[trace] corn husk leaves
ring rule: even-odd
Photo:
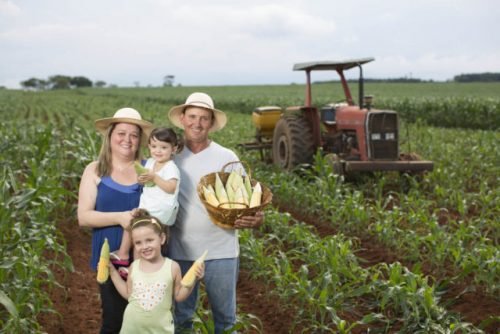
[[[238,171],[232,171],[227,179],[226,184],[223,183],[218,173],[216,173],[214,188],[213,185],[203,186],[203,193],[206,201],[211,205],[215,207],[219,207],[229,209],[237,209],[257,207],[261,204],[262,196],[262,189],[260,183],[257,182],[252,189],[250,177],[244,176]]]

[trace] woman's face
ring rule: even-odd
[[[134,157],[140,145],[140,129],[137,125],[126,123],[118,123],[113,130],[110,138],[111,150],[114,153],[119,153],[123,155],[130,156]]]

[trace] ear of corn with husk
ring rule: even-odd
[[[109,267],[108,267],[110,259],[110,249],[109,245],[108,240],[106,237],[105,239],[101,249],[100,257],[97,268],[97,279],[98,283],[102,284],[104,283],[108,280],[109,276]]]
[[[212,206],[230,209],[252,208],[260,205],[262,200],[262,189],[260,183],[257,183],[252,189],[250,177],[246,176],[242,176],[240,172],[236,171],[232,171],[227,179],[226,184],[223,183],[218,173],[215,176],[215,191],[211,191],[207,187],[203,186],[203,193],[206,201]]]
[[[196,272],[197,268],[203,264],[208,252],[208,250],[205,250],[205,251],[193,264],[184,276],[181,281],[181,285],[189,288],[193,286],[195,284],[196,280]]]
[[[136,161],[134,164],[134,168],[138,176],[149,172],[149,170],[143,166],[142,166],[140,162]],[[149,187],[151,187],[155,185],[155,183],[151,181],[149,181],[145,183],[144,186]]]

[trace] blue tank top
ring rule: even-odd
[[[112,180],[109,176],[101,177],[101,181],[97,187],[97,194],[95,210],[102,212],[115,212],[128,211],[138,207],[142,190],[142,186],[137,183],[132,185],[124,186]],[[111,252],[117,250],[120,246],[123,233],[123,228],[119,225],[114,225],[101,228],[96,228],[92,229],[92,251],[90,264],[92,269],[96,270],[100,255],[101,247],[107,237],[110,247]]]

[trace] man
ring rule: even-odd
[[[209,139],[209,134],[222,129],[226,125],[227,119],[225,113],[216,109],[210,96],[204,93],[193,93],[187,98],[186,103],[172,108],[169,112],[169,118],[172,124],[184,130],[185,148],[173,159],[180,170],[181,178],[179,196],[180,207],[176,223],[171,229],[171,236],[168,247],[168,256],[178,262],[184,275],[192,264],[204,251],[208,250],[205,266],[204,283],[214,319],[215,333],[220,333],[236,324],[236,286],[239,268],[239,247],[237,229],[259,227],[263,222],[263,213],[259,212],[254,216],[243,217],[235,221],[235,230],[223,229],[212,223],[205,208],[197,195],[197,186],[201,176],[220,171],[227,163],[240,160],[235,153]],[[176,334],[192,327],[192,317],[196,307],[199,286],[199,282],[190,297],[185,301],[175,305]]]

